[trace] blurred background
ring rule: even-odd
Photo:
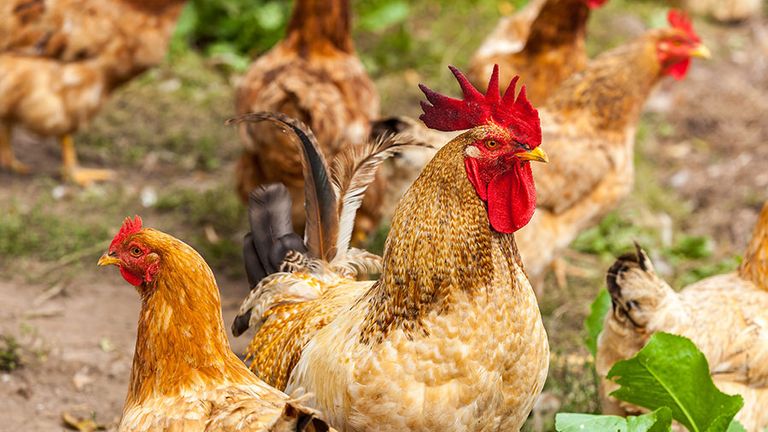
[[[234,192],[234,164],[241,148],[235,128],[223,125],[234,113],[234,88],[251,61],[281,38],[290,12],[291,2],[258,0],[191,0],[183,10],[165,62],[119,89],[90,125],[74,136],[84,165],[107,165],[117,170],[118,180],[84,189],[61,184],[57,176],[59,151],[54,141],[42,143],[22,132],[13,136],[16,153],[38,170],[30,177],[0,172],[0,401],[0,418],[14,430],[59,430],[65,422],[84,431],[113,427],[120,414],[128,380],[139,298],[113,271],[98,271],[94,265],[126,215],[140,214],[147,225],[170,232],[198,249],[217,274],[227,323],[248,288],[242,268],[241,240],[246,228],[245,209]],[[561,411],[596,412],[598,401],[593,361],[584,344],[584,321],[598,292],[604,288],[604,273],[616,255],[626,252],[635,240],[654,253],[657,270],[675,287],[736,268],[762,204],[768,196],[768,19],[765,15],[727,25],[696,15],[696,29],[713,53],[713,60],[695,63],[684,81],[664,80],[649,101],[637,129],[635,192],[597,226],[581,234],[566,254],[568,285],[559,287],[550,274],[541,306],[553,350],[546,390]],[[527,1],[465,0],[442,2],[426,0],[353,0],[355,48],[381,94],[383,115],[419,115],[420,81],[448,95],[458,92],[446,65],[465,68],[473,52],[502,16],[514,13]],[[670,2],[658,0],[612,0],[591,15],[587,40],[590,56],[640,35],[646,28],[664,26]],[[381,251],[387,228],[386,221],[369,244],[372,251]],[[246,340],[235,340],[234,351],[241,352]],[[544,431],[552,428],[551,419],[544,413]]]

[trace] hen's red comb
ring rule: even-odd
[[[585,0],[587,5],[591,9],[596,9],[601,7],[609,0]]]
[[[538,146],[541,142],[541,129],[537,111],[528,100],[523,85],[519,94],[515,99],[515,88],[520,76],[513,78],[502,97],[499,91],[499,67],[495,64],[485,95],[477,90],[457,68],[448,66],[456,78],[462,90],[463,99],[455,99],[440,94],[421,84],[419,86],[429,102],[422,101],[421,106],[424,112],[420,117],[427,127],[443,131],[455,131],[468,129],[492,123],[512,130],[518,139],[533,147]]]
[[[123,241],[129,236],[134,234],[138,232],[142,229],[142,220],[137,214],[132,221],[131,217],[126,217],[121,228],[112,241],[110,245],[111,250],[115,245],[119,244]]]
[[[698,42],[701,40],[697,33],[694,31],[691,19],[686,13],[680,10],[675,9],[671,9],[668,13],[668,22],[671,27],[682,31],[686,33],[693,41]]]

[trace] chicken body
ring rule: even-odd
[[[659,29],[650,31],[635,41],[602,54],[591,62],[587,68],[566,80],[540,111],[545,147],[552,156],[550,164],[533,166],[537,187],[537,211],[529,224],[518,232],[516,237],[526,270],[536,288],[541,285],[545,271],[562,250],[568,246],[580,232],[594,225],[631,192],[634,182],[634,150],[636,123],[647,98],[657,82],[665,76],[665,71],[658,59],[657,43],[675,33],[674,29]]]
[[[0,78],[0,167],[26,173],[29,169],[16,159],[11,149],[11,131],[14,126],[21,126],[40,135],[57,137],[61,144],[65,177],[81,184],[108,178],[110,173],[102,170],[85,170],[78,167],[71,135],[90,121],[114,89],[162,60],[177,18],[185,0],[172,0],[143,2],[132,0],[95,1],[91,0],[67,0],[63,1],[37,0],[28,1],[6,0],[0,7],[3,17],[0,21],[0,70],[4,71]]]
[[[500,67],[502,82],[508,82],[516,75],[520,75],[529,97],[534,104],[542,104],[557,89],[561,82],[576,72],[586,67],[588,60],[585,49],[586,24],[591,7],[598,7],[603,1],[573,0],[533,0],[526,7],[514,15],[502,18],[494,30],[485,40],[471,60],[470,74],[475,82],[483,82],[497,63]]]
[[[199,254],[186,244],[164,233],[150,229],[132,230],[111,247],[99,262],[100,265],[113,264],[118,265],[124,277],[130,281],[139,268],[145,275],[134,281],[143,300],[129,389],[119,427],[122,432],[183,430],[188,431],[328,431],[324,422],[313,418],[316,413],[255,377],[231,350],[223,326],[218,288],[211,270]],[[128,252],[139,261],[122,258]]]
[[[373,83],[367,75],[360,60],[356,57],[349,32],[350,16],[349,0],[297,0],[285,39],[253,64],[239,86],[236,97],[236,109],[239,114],[260,111],[277,111],[298,119],[310,126],[316,135],[325,158],[332,160],[345,147],[363,145],[370,133],[370,120],[379,115],[379,98]],[[247,124],[240,129],[244,150],[239,163],[237,177],[238,189],[244,200],[255,186],[276,182],[284,183],[291,192],[293,200],[293,220],[297,231],[302,233],[304,224],[303,191],[303,179],[300,159],[289,137],[269,124]],[[380,202],[384,187],[378,180],[370,188],[362,207],[357,225],[358,236],[363,237],[375,229],[381,216]]]
[[[251,366],[269,378],[288,379],[288,389],[303,388],[315,395],[316,407],[327,414],[332,425],[346,431],[442,430],[451,431],[516,430],[522,425],[543,385],[548,367],[548,344],[535,297],[519,261],[513,235],[497,233],[489,227],[486,209],[467,179],[463,159],[465,146],[477,138],[470,132],[447,144],[435,157],[402,200],[394,217],[383,260],[382,278],[375,282],[343,282],[321,292],[314,301],[290,305],[290,317],[271,327],[268,320],[255,337],[288,348],[278,360],[256,360]]]
[[[603,378],[617,361],[631,358],[642,348],[653,333],[662,331],[687,337],[692,340],[707,358],[714,382],[723,392],[742,395],[745,405],[736,417],[749,431],[762,432],[768,425],[768,356],[768,235],[768,206],[765,206],[743,264],[738,272],[708,278],[687,287],[678,293],[657,276],[645,252],[639,249],[636,254],[623,255],[613,266],[607,276],[608,285],[613,301],[613,312],[606,316],[603,332],[599,335],[596,369]],[[608,395],[619,386],[604,378],[600,387],[604,413],[625,415],[638,412],[638,408],[615,400]]]

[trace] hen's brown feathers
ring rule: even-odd
[[[284,40],[253,63],[238,89],[236,97],[236,109],[239,114],[260,111],[282,112],[308,125],[316,135],[321,152],[329,160],[333,160],[343,148],[360,145],[367,139],[370,131],[370,122],[379,112],[378,94],[358,58],[354,55],[349,34],[349,0],[320,1],[316,0],[296,1],[288,32]],[[289,138],[264,123],[241,128],[241,136],[245,149],[239,163],[237,176],[238,188],[244,199],[255,186],[280,181],[291,190],[294,208],[292,215],[296,231],[302,232],[304,221],[301,162],[295,153]],[[362,234],[370,233],[376,226],[380,217],[381,184],[377,179],[364,201],[356,230]]]
[[[489,74],[494,64],[498,64],[502,72],[501,80],[506,84],[516,75],[520,75],[522,84],[526,85],[528,96],[534,104],[542,104],[556,90],[560,83],[574,73],[584,68],[588,60],[585,50],[586,23],[589,15],[589,8],[584,0],[539,0],[530,2],[526,8],[511,17],[503,18],[472,58],[470,74],[475,82],[482,83]]]
[[[528,273],[534,281],[534,286],[539,285],[545,271],[561,250],[568,246],[580,232],[596,223],[630,193],[634,182],[634,154],[635,126],[647,98],[654,86],[663,76],[656,54],[656,43],[668,30],[663,29],[650,31],[636,40],[602,54],[590,62],[586,69],[568,78],[550,98],[540,112],[543,128],[543,146],[551,157],[549,164],[537,164],[532,167],[537,189],[537,210],[530,224],[523,228],[516,237]]]

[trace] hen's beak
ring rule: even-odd
[[[691,55],[692,57],[696,57],[704,59],[710,59],[712,56],[711,52],[705,45],[701,44],[699,44],[692,52],[691,50]]]
[[[527,161],[537,161],[547,163],[548,161],[548,156],[541,147],[537,147],[532,150],[528,151],[529,152],[517,153],[516,155],[520,160]]]
[[[111,256],[107,253],[105,253],[105,254],[101,256],[97,263],[98,266],[116,265],[120,265],[120,260],[118,258]]]

